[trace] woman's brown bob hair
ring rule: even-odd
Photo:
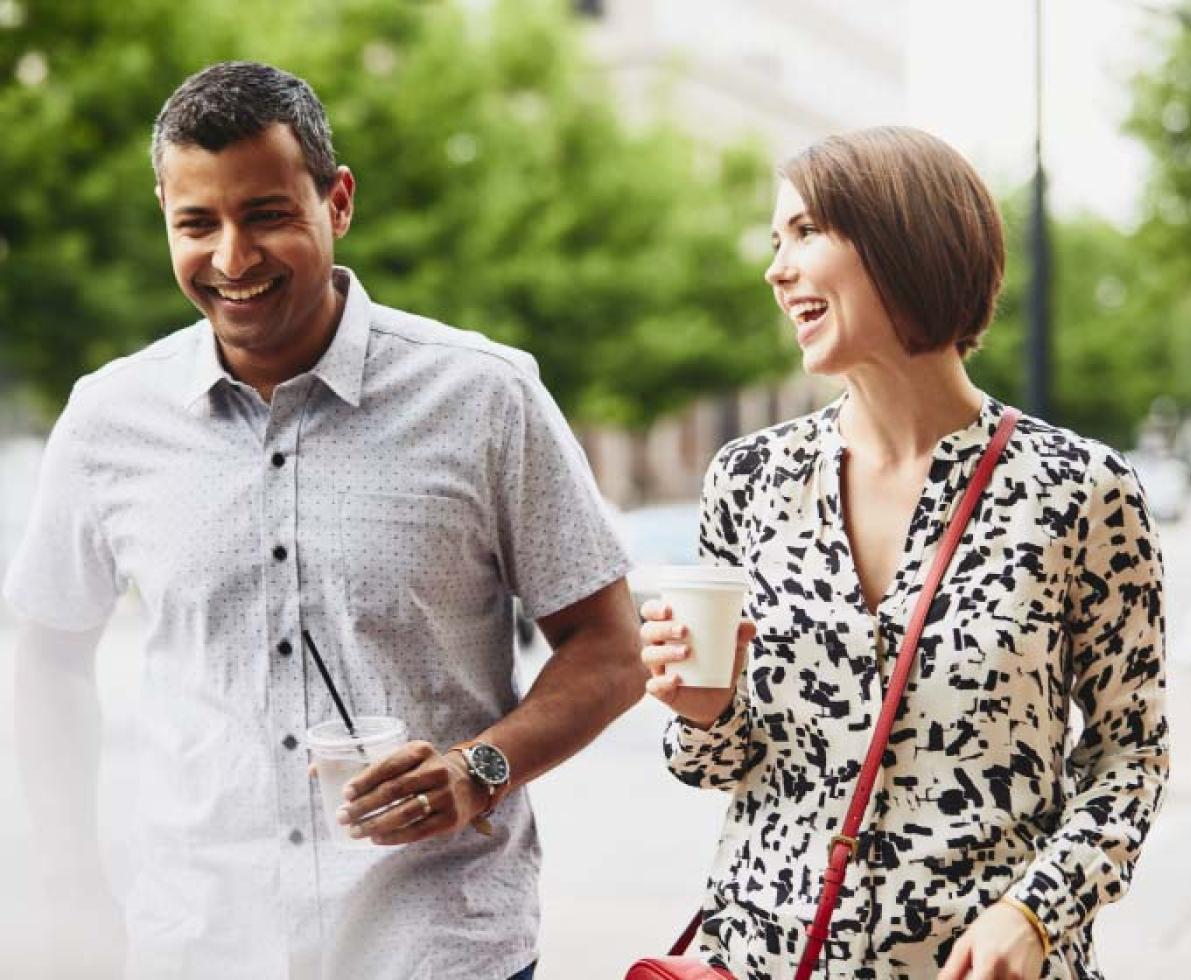
[[[991,320],[1003,279],[1005,259],[1001,214],[991,194],[970,163],[948,144],[924,132],[907,127],[880,127],[829,137],[785,163],[780,170],[802,196],[808,215],[822,230],[846,239],[856,248],[907,352],[937,351],[953,343],[962,355],[973,351]]]

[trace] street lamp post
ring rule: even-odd
[[[1042,153],[1043,77],[1043,32],[1041,0],[1035,0],[1035,166],[1032,190],[1030,229],[1030,245],[1032,264],[1028,309],[1028,334],[1026,348],[1027,406],[1032,415],[1047,419],[1050,415],[1050,256],[1045,199],[1045,176]]]

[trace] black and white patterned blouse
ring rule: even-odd
[[[980,502],[933,605],[864,823],[857,860],[850,866],[819,975],[853,978],[934,977],[960,932],[988,905],[1007,893],[1033,908],[1054,940],[1043,977],[1099,977],[1090,934],[1098,908],[1121,897],[1160,802],[1168,769],[1162,568],[1156,535],[1135,475],[1123,458],[1103,445],[1023,416]],[[819,894],[830,838],[842,822],[903,632],[940,538],[1004,407],[986,396],[978,421],[940,441],[892,583],[873,616],[866,608],[844,529],[840,485],[845,446],[836,428],[840,401],[817,413],[737,440],[720,451],[705,482],[700,536],[704,560],[747,567],[753,581],[746,610],[760,627],[732,706],[708,732],[674,719],[664,737],[669,766],[683,782],[733,793],[704,906],[703,951],[744,979],[791,977]]]

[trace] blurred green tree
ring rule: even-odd
[[[211,0],[182,6],[167,0],[127,0],[114,6],[67,0],[44,6],[3,0],[0,48],[0,179],[9,190],[0,200],[0,363],[55,409],[80,373],[189,321],[194,315],[173,283],[146,154],[150,125],[163,100],[186,75],[210,62],[234,57],[270,61],[307,78],[326,103],[340,156],[358,179],[357,219],[338,253],[378,300],[476,330],[534,353],[546,382],[572,420],[641,426],[698,396],[784,373],[794,357],[760,278],[762,260],[747,244],[766,219],[773,179],[767,159],[747,145],[717,151],[662,125],[630,127],[618,118],[601,76],[582,55],[582,39],[562,0],[497,0],[488,16],[471,4],[401,0],[308,0],[281,5],[256,0]]]
[[[1054,421],[1122,448],[1133,446],[1137,428],[1156,397],[1167,395],[1186,400],[1191,391],[1191,309],[1184,298],[1181,315],[1177,297],[1180,280],[1151,253],[1151,241],[1141,232],[1129,232],[1093,215],[1052,222],[1053,275],[1052,282],[1052,353]],[[1002,201],[1007,230],[1008,264],[998,314],[981,350],[970,361],[971,374],[982,387],[1007,401],[1020,404],[1024,396],[1024,348],[1026,301],[1030,270],[1027,234],[1028,195],[1024,190]]]

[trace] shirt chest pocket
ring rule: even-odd
[[[485,602],[482,566],[476,555],[478,537],[471,509],[465,500],[422,494],[344,493],[339,500],[339,537],[349,610],[358,627],[377,633],[392,632],[400,627],[433,624],[445,616],[466,615]]]

